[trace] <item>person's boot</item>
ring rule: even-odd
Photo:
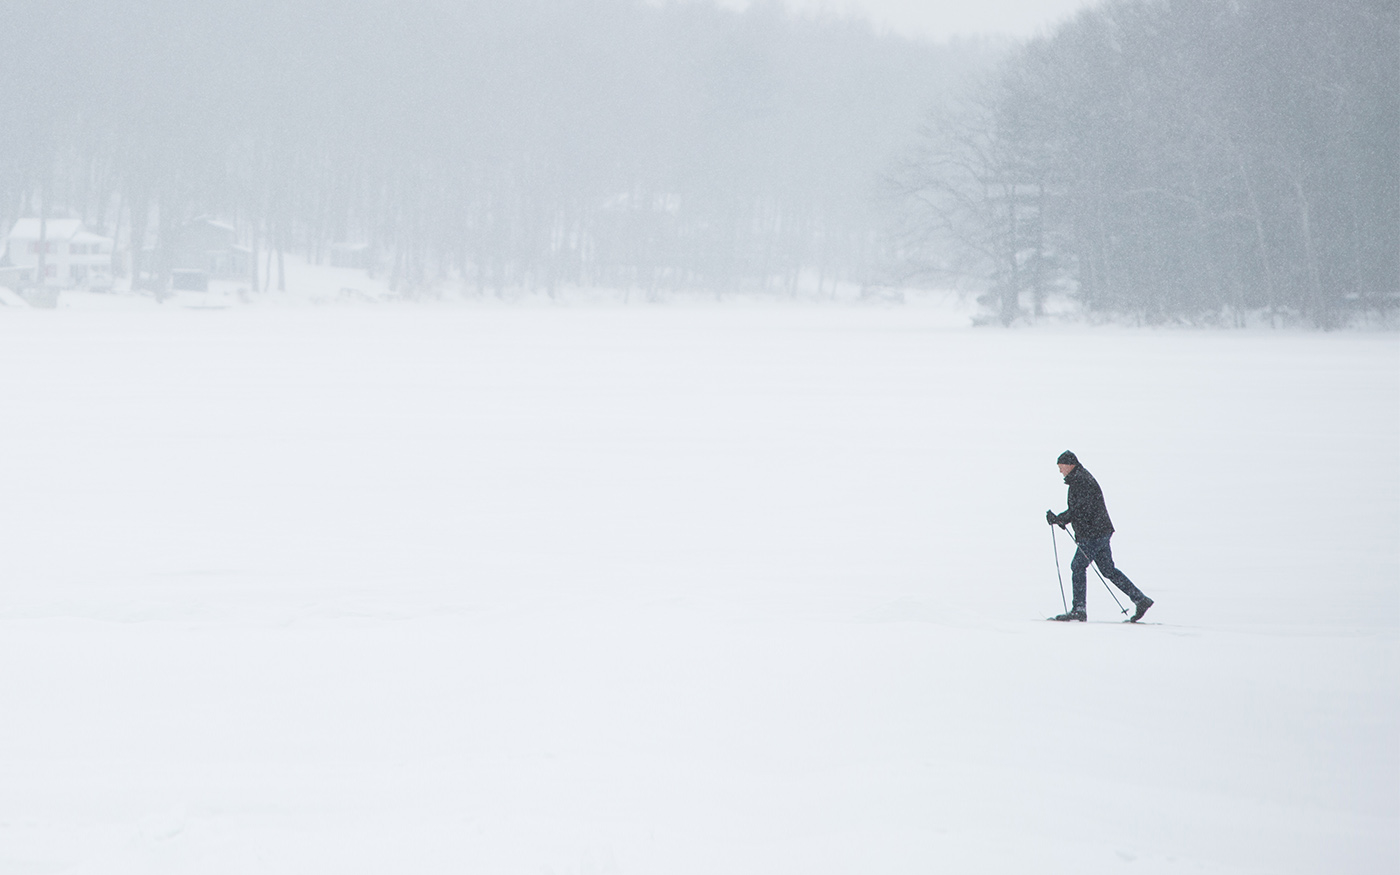
[[[1135,603],[1136,607],[1136,613],[1130,618],[1129,622],[1138,622],[1147,611],[1154,603],[1152,599],[1144,595],[1141,599]]]
[[[1068,612],[1051,618],[1052,620],[1066,622],[1072,621],[1085,622],[1087,619],[1086,609],[1080,606],[1076,606]]]

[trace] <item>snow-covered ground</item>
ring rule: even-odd
[[[938,308],[632,306],[587,308],[428,306],[131,308],[112,305],[0,313],[0,873],[550,873],[554,875],[1020,873],[1392,873],[1400,868],[1400,342],[1396,334],[972,328]],[[1044,510],[1065,505],[1054,457],[1068,447],[1101,479],[1115,523],[1118,564],[1158,603],[1143,626],[1122,625],[1103,585],[1091,576],[1090,625],[1044,623],[1062,608]]]

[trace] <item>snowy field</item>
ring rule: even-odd
[[[1395,873],[1400,867],[1400,345],[1396,334],[1059,328],[976,330],[932,307],[564,307],[370,306],[0,310],[0,873],[330,873],[596,875],[903,875],[915,873]],[[1119,564],[1157,603],[1144,626],[1124,626],[1102,583],[1090,576],[1089,625],[1044,623],[1062,608],[1045,509],[1065,507],[1055,456],[1072,448],[1105,487]]]

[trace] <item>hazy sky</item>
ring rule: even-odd
[[[837,15],[854,14],[871,19],[880,30],[889,30],[908,35],[941,38],[955,34],[1002,33],[1020,37],[1030,36],[1070,15],[1076,10],[1093,4],[1093,0],[783,0],[789,7],[799,11],[824,12]],[[739,8],[749,5],[750,0],[720,0],[726,5]]]

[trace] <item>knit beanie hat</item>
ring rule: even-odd
[[[1079,461],[1073,452],[1069,451],[1065,451],[1057,458],[1057,464],[1062,464],[1079,465]]]

